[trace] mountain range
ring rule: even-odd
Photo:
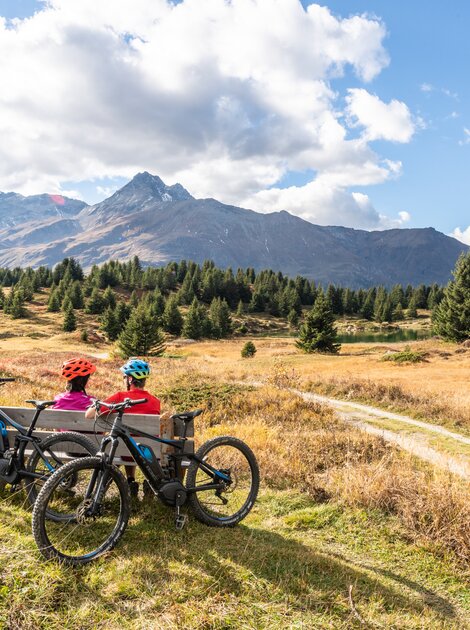
[[[293,276],[300,274],[325,284],[330,282],[352,287],[366,287],[374,285],[447,283],[459,254],[469,249],[466,245],[431,228],[399,229],[368,231],[342,227],[315,225],[285,211],[263,214],[222,203],[214,199],[195,199],[180,183],[169,187],[157,176],[144,172],[136,175],[131,181],[102,202],[92,206],[80,201],[57,195],[38,195],[27,197],[14,193],[0,193],[0,266],[26,266],[53,265],[69,255],[77,258],[85,268],[115,258],[122,260],[138,254],[143,264],[160,265],[184,259],[200,262],[211,258],[219,267],[253,267],[257,269],[270,268]]]

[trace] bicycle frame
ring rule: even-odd
[[[39,454],[48,469],[52,472],[56,469],[49,464],[44,452],[40,447],[40,439],[32,435],[42,409],[37,407],[31,423],[28,429],[11,418],[0,408],[0,420],[7,426],[11,426],[18,431],[13,448],[12,459],[18,462],[17,473],[22,477],[44,479],[47,478],[43,475],[25,470],[24,466],[25,452],[28,443],[32,445]],[[51,451],[52,458],[58,463],[60,462]]]
[[[157,493],[162,484],[166,481],[176,481],[176,477],[165,479],[165,471],[159,463],[158,477],[154,472],[146,459],[142,454],[133,436],[139,436],[147,438],[159,443],[174,447],[180,451],[168,456],[177,464],[184,458],[197,461],[203,471],[218,481],[191,488],[185,488],[187,493],[221,489],[232,481],[230,477],[199,458],[195,453],[184,453],[186,438],[176,439],[169,439],[152,435],[134,427],[122,423],[123,410],[118,412],[117,416],[114,421],[109,435],[103,438],[100,449],[96,456],[102,457],[104,464],[112,465],[119,442],[119,438],[123,440],[134,459],[153,489]],[[90,498],[93,492],[97,475],[93,475],[85,498]],[[97,494],[98,498],[106,480],[104,474],[100,479]],[[109,454],[105,451],[110,445]]]

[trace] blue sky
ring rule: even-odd
[[[148,125],[159,124],[159,107],[164,107],[161,92],[157,96],[158,108],[152,103],[155,93],[148,89],[150,73],[145,78],[145,87],[134,85],[132,77],[120,85],[120,73],[114,67],[115,51],[95,65],[93,79],[82,75],[89,70],[89,60],[83,60],[83,49],[92,47],[99,28],[91,20],[88,24],[78,9],[64,11],[63,32],[72,32],[72,26],[80,26],[83,45],[74,40],[69,67],[58,67],[58,77],[65,82],[77,68],[76,57],[85,64],[83,73],[78,74],[78,81],[92,80],[100,97],[107,91],[97,106],[97,116],[106,126],[122,103],[112,95],[127,92],[122,110],[100,139],[100,120],[90,123],[84,107],[68,118],[54,99],[49,109],[64,115],[64,134],[57,125],[57,134],[73,136],[67,144],[51,145],[50,123],[37,101],[30,103],[40,133],[50,144],[50,149],[35,169],[22,163],[36,148],[28,131],[28,141],[9,172],[0,173],[0,191],[13,187],[23,193],[40,192],[39,186],[81,196],[90,203],[98,201],[124,183],[136,171],[145,169],[162,176],[170,184],[177,179],[197,196],[210,196],[265,212],[284,208],[315,223],[337,223],[370,229],[388,227],[434,227],[446,233],[470,227],[470,89],[468,80],[470,4],[459,1],[414,0],[406,3],[387,0],[331,0],[324,4],[339,24],[347,18],[360,15],[371,24],[381,24],[386,34],[380,44],[370,42],[370,56],[384,50],[390,59],[367,79],[364,61],[358,57],[351,63],[343,62],[341,76],[327,70],[315,78],[334,93],[322,115],[333,113],[346,131],[346,139],[366,143],[359,159],[357,146],[350,176],[340,185],[326,145],[322,155],[297,159],[292,148],[272,147],[274,134],[291,133],[293,124],[283,113],[281,127],[278,102],[273,110],[261,108],[259,96],[245,97],[257,79],[234,86],[234,72],[208,83],[206,92],[211,100],[196,102],[195,89],[188,89],[185,100],[195,102],[176,119],[180,101],[169,105],[172,115],[165,113],[161,129],[153,132],[152,142],[144,148],[146,132],[133,121],[127,129],[126,116],[148,117]],[[405,109],[399,123],[414,127],[405,140],[396,127],[393,134],[371,133],[366,113],[358,114],[348,97],[366,95],[371,106],[375,95],[385,107],[396,101]],[[152,33],[133,16],[128,35],[118,21],[112,25],[113,33],[121,31],[132,51],[143,55],[141,74],[149,70],[143,54],[149,56],[151,39]],[[31,0],[0,0],[0,15],[8,19],[28,17],[45,5]],[[199,70],[204,78],[214,71],[205,51],[200,51],[200,67],[196,63],[185,80]],[[80,132],[70,133],[72,123],[92,130],[93,141],[82,147]],[[186,32],[184,12],[190,15],[191,0],[180,2],[180,24],[175,32]],[[222,126],[215,128],[206,110],[215,106],[222,111]],[[258,147],[266,142],[266,153],[249,147],[249,130],[259,132]],[[294,0],[272,0],[273,12],[294,8]],[[151,95],[147,108],[137,95],[133,106],[129,86]],[[124,127],[127,143],[115,143],[106,154],[106,139],[117,136]],[[200,1],[201,34],[205,32],[204,13],[206,2]],[[301,78],[305,72],[301,58],[293,69]],[[52,71],[46,58],[35,74]],[[121,7],[124,24],[127,0],[114,0]],[[367,177],[361,177],[361,162],[372,170]],[[26,35],[18,44],[31,54]],[[95,50],[107,51],[104,35]],[[165,81],[169,82],[184,66],[183,61]],[[18,105],[1,116],[18,116]],[[377,163],[370,165],[366,152],[373,152]],[[226,51],[216,50],[217,60],[226,59]],[[297,131],[290,145],[302,144]],[[299,84],[293,81],[289,91],[294,96]],[[219,15],[221,30],[226,27],[226,17]],[[273,81],[285,82],[285,76],[273,75]],[[302,110],[304,103],[293,100],[293,106]],[[394,165],[400,163],[399,175],[394,176]],[[385,169],[382,177],[375,174],[379,167]],[[163,48],[154,48],[152,54],[161,54]],[[109,25],[103,21],[101,37]],[[235,69],[237,82],[243,70]],[[146,7],[145,0],[139,0],[142,11]],[[352,43],[352,56],[359,54]],[[175,124],[173,134],[164,135]],[[304,8],[313,3],[302,0]],[[117,88],[107,84],[113,79]]]

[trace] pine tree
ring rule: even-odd
[[[470,338],[470,252],[460,255],[453,272],[454,279],[448,284],[444,291],[444,296],[433,312],[432,319],[435,332],[450,341],[460,342]]]
[[[256,354],[257,350],[254,343],[251,341],[247,341],[244,345],[241,351],[241,356],[244,358],[251,358]]]
[[[24,297],[22,287],[14,291],[8,311],[12,319],[18,319],[26,317],[26,310],[24,306]]]
[[[398,302],[398,303],[394,310],[393,311],[393,321],[400,321],[404,319],[404,314],[402,306],[400,302]]]
[[[60,311],[60,300],[57,289],[53,289],[50,294],[48,301],[47,310],[49,312],[56,312]]]
[[[180,335],[183,327],[183,318],[178,307],[178,300],[175,295],[171,295],[166,302],[163,317],[163,329],[167,332],[173,335]]]
[[[195,339],[199,339],[203,337],[210,337],[212,334],[212,326],[205,307],[198,302],[197,298],[194,298],[188,311],[185,319],[182,331],[182,336],[186,338]]]
[[[95,287],[92,291],[90,296],[87,302],[86,308],[86,312],[90,314],[100,314],[104,312],[105,304],[103,298],[99,290]]]
[[[116,306],[115,312],[116,320],[119,326],[120,331],[122,331],[126,323],[129,318],[131,310],[129,306],[123,301],[119,301]]]
[[[297,328],[300,319],[298,314],[296,310],[292,309],[293,310],[290,310],[287,317],[289,324],[292,328]]]
[[[105,305],[105,308],[109,308],[114,309],[116,306],[116,295],[115,293],[109,285],[104,292],[102,298],[103,296],[103,301]]]
[[[308,314],[304,323],[300,328],[299,337],[296,343],[297,347],[307,353],[318,352],[327,352],[336,353],[340,350],[340,345],[337,341],[337,331],[334,325],[334,316],[329,301],[323,296],[318,296],[313,307]]]
[[[110,341],[115,341],[118,337],[121,331],[121,327],[116,317],[116,312],[114,308],[108,307],[105,311],[101,318],[100,327],[101,330],[106,333],[107,336]]]
[[[64,332],[72,332],[76,330],[77,324],[75,314],[71,303],[70,301],[66,311],[64,312],[63,329]]]
[[[232,323],[229,306],[226,301],[219,298],[214,298],[211,303],[210,310],[210,317],[212,336],[215,338],[226,337],[232,330]]]
[[[128,358],[131,356],[159,356],[164,353],[165,345],[165,340],[163,334],[156,324],[155,320],[150,314],[145,306],[142,305],[133,310],[126,324],[124,329],[119,336],[117,343],[120,354],[124,358]]]
[[[407,311],[407,317],[410,318],[417,318],[418,316],[417,310],[416,299],[414,295],[411,295],[408,306]]]
[[[74,281],[70,287],[66,291],[64,295],[64,300],[68,298],[71,302],[74,309],[82,309],[84,306],[84,300],[83,293],[81,287],[81,283],[78,281]]]

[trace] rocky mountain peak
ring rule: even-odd
[[[154,201],[161,201],[165,202],[172,201],[181,201],[193,199],[192,195],[179,183],[171,186],[166,185],[160,177],[144,171],[135,175],[132,180],[117,192],[119,193],[130,192],[140,194],[150,194]]]

